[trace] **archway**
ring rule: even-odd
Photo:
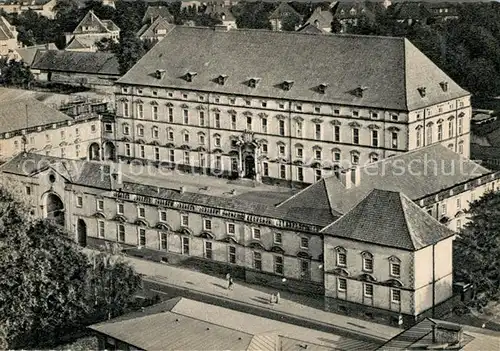
[[[77,223],[77,236],[78,244],[83,247],[86,247],[87,243],[87,227],[85,221],[81,219],[79,219]]]
[[[46,211],[45,217],[51,219],[57,224],[61,226],[65,226],[65,212],[64,205],[61,199],[57,194],[53,193],[49,193],[46,197],[45,205]]]
[[[88,156],[89,160],[100,160],[100,148],[99,144],[95,143],[92,143],[89,147],[89,151]]]
[[[116,149],[115,145],[111,142],[106,142],[104,145],[104,159],[107,160],[115,160],[116,158]]]
[[[251,155],[247,155],[244,160],[245,160],[245,172],[244,177],[247,178],[253,179],[255,176],[256,175],[255,170],[255,158]]]

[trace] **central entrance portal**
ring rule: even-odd
[[[244,176],[246,178],[254,179],[256,174],[255,169],[255,160],[254,156],[250,155],[247,155],[244,160],[244,165],[245,169]]]

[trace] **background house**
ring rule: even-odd
[[[224,2],[209,2],[206,6],[204,13],[214,19],[220,20],[225,27],[231,29],[231,28],[236,29],[237,27],[236,23],[236,19],[231,11],[231,6],[227,6]]]
[[[18,41],[18,33],[15,26],[11,25],[4,16],[0,16],[0,56],[5,56],[15,51],[20,45]]]
[[[271,24],[273,30],[278,31],[282,30],[283,22],[288,19],[292,20],[297,19],[299,24],[302,23],[303,16],[298,13],[295,9],[286,2],[281,2],[278,6],[269,16],[269,20]]]

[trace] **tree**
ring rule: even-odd
[[[283,18],[282,25],[282,30],[287,31],[295,31],[297,27],[301,24],[301,20],[300,16],[294,13],[289,14]]]
[[[34,77],[30,70],[22,62],[12,61],[14,60],[7,61],[7,59],[1,59],[0,61],[1,77],[4,84],[12,86],[25,88],[29,88],[31,84],[34,80]]]
[[[145,53],[144,46],[142,42],[134,33],[130,32],[125,32],[120,38],[120,42],[117,48],[116,53],[119,63],[119,67],[121,74],[125,74]]]
[[[0,188],[0,324],[4,326],[10,348],[33,348],[56,340],[70,331],[87,323],[93,323],[104,319],[103,314],[114,316],[128,308],[140,282],[140,278],[131,267],[122,262],[106,266],[105,274],[99,269],[95,269],[88,256],[79,249],[64,229],[49,221],[31,218],[28,214],[30,210],[29,206],[5,188]],[[102,289],[103,277],[114,282]],[[109,302],[121,306],[107,306]]]
[[[485,306],[490,300],[498,301],[500,297],[500,220],[500,193],[489,192],[482,197],[471,204],[468,211],[471,221],[465,225],[454,242],[454,266],[455,280],[468,282],[473,284],[476,290],[476,293],[472,303],[477,306]]]

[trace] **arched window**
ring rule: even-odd
[[[152,129],[152,136],[154,139],[158,139],[159,137],[159,128],[157,126],[153,126]]]
[[[183,142],[185,143],[189,143],[190,141],[190,136],[188,131],[184,131],[183,134]]]
[[[369,156],[370,158],[370,162],[377,162],[379,159],[379,155],[377,153],[373,152],[372,153],[371,152]]]
[[[205,143],[205,134],[201,132],[199,133],[198,134],[199,144],[202,145],[206,144]]]
[[[359,152],[355,150],[351,151],[351,162],[354,166],[355,165],[359,163]]]
[[[214,134],[214,146],[217,147],[221,147],[221,136],[218,134]]]
[[[395,256],[390,256],[389,259],[390,276],[393,277],[397,278],[401,276],[401,260]]]
[[[363,271],[368,272],[373,272],[373,255],[369,252],[366,251],[361,254],[362,258],[362,267]]]
[[[341,267],[346,267],[347,265],[347,253],[345,248],[341,247],[337,247],[335,248],[336,258],[336,266]]]
[[[144,127],[142,125],[138,125],[137,128],[137,134],[139,137],[143,137],[144,135]]]
[[[166,129],[167,133],[167,140],[170,141],[174,141],[174,130],[170,127],[169,127]]]
[[[123,134],[125,135],[129,135],[130,133],[130,128],[128,123],[123,123],[122,126]]]

